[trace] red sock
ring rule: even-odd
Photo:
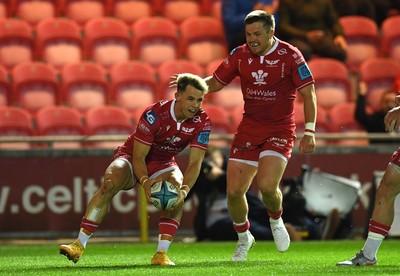
[[[243,224],[238,224],[240,225],[233,223],[233,227],[236,232],[241,233],[246,231],[249,230],[250,226],[250,223],[247,219],[246,222]]]
[[[82,228],[86,231],[93,234],[97,229],[99,225],[99,224],[96,223],[92,221],[88,220],[84,217],[83,216],[80,227]]]
[[[283,212],[283,208],[282,208],[277,212],[272,212],[268,210],[268,212],[267,210],[269,216],[274,219],[279,219],[281,216]]]
[[[161,218],[159,221],[159,234],[162,235],[162,234],[171,236],[173,239],[176,233],[176,232],[180,225],[180,222],[177,220],[169,218]]]
[[[372,232],[380,234],[386,237],[391,228],[391,226],[385,225],[378,222],[374,220],[370,219],[369,226],[369,231]]]

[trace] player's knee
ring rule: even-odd
[[[246,191],[244,191],[238,187],[239,188],[233,188],[231,187],[227,189],[227,196],[231,199],[238,199],[244,197]]]
[[[279,191],[275,186],[271,185],[268,185],[264,186],[260,186],[259,188],[260,192],[263,196],[264,197],[270,197],[276,195],[277,192]]]
[[[115,168],[109,169],[108,168],[104,176],[104,180],[101,189],[102,194],[110,194],[114,195],[115,194],[119,191],[123,189],[127,178],[126,174],[123,169],[117,167],[113,167]]]

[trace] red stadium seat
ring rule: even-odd
[[[8,2],[7,0],[1,0],[0,3],[0,18],[5,18],[10,16],[12,12],[11,10],[11,6]]]
[[[360,67],[360,81],[366,82],[367,86],[367,104],[375,110],[380,110],[380,101],[383,91],[393,88],[396,77],[400,72],[400,66],[398,62],[392,59],[386,58],[372,58],[363,62]]]
[[[382,54],[387,57],[390,57],[399,61],[400,61],[400,32],[399,28],[400,20],[400,15],[395,16],[391,16],[387,18],[382,22],[381,29],[381,35],[382,41],[381,46]]]
[[[373,57],[377,57],[379,53],[379,32],[378,27],[375,21],[370,18],[361,16],[344,16],[339,19],[343,29],[346,39],[348,45],[347,52],[347,58],[346,62],[348,66],[351,71],[358,71],[359,67],[361,63],[369,58]]]
[[[57,78],[57,73],[51,65],[45,63],[35,62],[26,62],[16,65],[12,71],[13,85],[12,100],[20,106],[34,113],[39,109],[45,106],[51,105],[55,105],[59,103],[59,86]]]
[[[106,72],[99,64],[87,62],[79,62],[77,63],[69,64],[64,67],[61,72],[62,76],[62,100],[69,105],[76,108],[82,112],[86,112],[90,108],[94,106],[98,106],[107,104],[109,95],[108,90],[108,85],[106,81]]]
[[[134,126],[133,126],[130,113],[125,109],[120,107],[112,106],[98,106],[92,108],[87,111],[85,115],[86,129],[86,133],[89,135],[127,135],[131,134],[134,130]],[[93,147],[110,148],[114,148],[122,143],[119,141],[105,141],[92,143],[89,145]]]
[[[186,19],[197,16],[201,16],[203,13],[203,0],[197,1],[199,0],[159,0],[159,6],[162,16],[170,19],[179,24]]]
[[[132,48],[132,52],[134,57],[150,64],[153,66],[158,66],[163,62],[168,60],[177,59],[179,54],[178,49],[178,27],[173,21],[167,18],[159,17],[145,17],[137,20],[132,26],[133,39]]]
[[[155,76],[155,70],[148,64],[137,61],[126,61],[114,65],[110,70],[110,80],[111,84],[110,91],[110,101],[131,111],[135,110],[142,107],[146,107],[154,102],[157,96],[157,88]]]
[[[189,60],[179,59],[177,60],[173,60],[167,61],[161,64],[157,70],[158,76],[158,99],[172,99],[176,97],[174,95],[176,91],[176,88],[169,88],[170,77],[175,74],[184,73],[190,73],[195,74],[199,76],[203,76],[203,69],[200,65],[195,62]]]
[[[157,12],[157,0],[110,0],[110,14],[117,18],[121,19],[128,24],[131,24],[143,17],[154,16]]]
[[[351,85],[349,79],[349,72],[345,64],[335,59],[323,58],[315,58],[307,62],[312,73],[316,83],[315,86],[318,103],[321,106],[325,109],[329,109],[339,103],[352,101]]]
[[[0,20],[0,64],[4,66],[9,70],[13,68],[17,64],[26,61],[31,61],[33,58],[34,49],[34,45],[32,33],[32,29],[30,25],[24,21],[10,18],[4,18]]]
[[[226,58],[228,52],[227,45],[221,21],[211,17],[201,16],[197,16],[188,18],[181,23],[179,27],[181,38],[181,43],[180,47],[182,55],[189,59],[198,63],[202,66],[205,66],[214,60]]]
[[[225,134],[233,133],[234,130],[232,128],[230,116],[229,112],[222,107],[218,105],[208,104],[203,104],[202,107],[206,112],[210,118],[212,123],[212,133],[216,133]]]
[[[232,128],[232,124],[230,114],[227,110],[222,107],[218,105],[207,104],[203,104],[201,108],[205,110],[211,121],[211,134],[232,134],[237,130]],[[210,144],[220,147],[228,147],[231,141],[227,141],[221,140],[223,141],[210,141]]]
[[[34,134],[33,123],[31,114],[27,111],[23,109],[17,107],[5,106],[0,106],[0,137],[13,136],[31,136]],[[8,143],[0,143],[0,150],[11,149],[27,149],[31,148],[30,143],[28,142],[12,142]]]
[[[92,19],[85,24],[84,29],[84,41],[85,55],[87,59],[90,59],[106,67],[109,67],[116,63],[129,60],[130,58],[130,53],[131,49],[130,44],[129,28],[122,20],[114,18],[104,17]]]
[[[347,102],[341,103],[336,105],[330,110],[328,115],[330,120],[331,127],[334,132],[354,134],[368,134],[365,130],[355,119],[354,113],[355,113],[355,102]],[[354,145],[364,146],[370,144],[368,139],[353,140],[353,139],[343,140],[339,140],[334,143],[344,145],[351,145],[356,146]]]
[[[71,63],[78,62],[82,60],[83,47],[82,43],[81,30],[80,26],[74,21],[64,18],[51,18],[41,21],[36,28],[36,39],[37,43],[36,47],[37,57],[53,65],[59,69],[65,65]]]
[[[13,0],[12,11],[15,15],[17,17],[25,21],[31,25],[34,26],[40,22],[40,21],[48,18],[52,18],[60,16],[60,4],[61,0],[32,0],[28,1],[20,0]]]
[[[10,77],[8,72],[4,67],[0,65],[0,106],[6,106],[11,104],[11,96]]]
[[[80,112],[74,108],[63,106],[47,106],[40,109],[35,116],[36,122],[37,134],[41,136],[63,136],[80,135],[84,135],[84,130],[82,120],[82,116]],[[54,142],[52,146],[54,148],[81,148],[81,142],[67,142]]]
[[[106,16],[107,10],[107,5],[106,1],[98,0],[60,0],[63,2],[62,9],[65,16],[75,21],[82,26],[83,26],[90,20],[94,18],[102,17]]]

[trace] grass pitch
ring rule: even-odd
[[[168,253],[171,260],[177,264],[173,267],[162,267],[148,265],[156,247],[156,243],[124,243],[110,242],[102,243],[90,242],[79,262],[74,264],[58,252],[58,243],[52,242],[44,242],[44,244],[0,244],[0,275],[127,275],[219,275],[245,275],[249,276],[258,275],[400,275],[400,240],[385,240],[381,246],[378,255],[379,265],[371,267],[335,267],[336,263],[352,257],[362,248],[364,241],[292,242],[290,249],[284,253],[279,253],[275,248],[273,242],[259,241],[249,253],[247,262],[234,263],[230,261],[231,256],[235,247],[235,242],[212,242],[192,243],[174,242]]]

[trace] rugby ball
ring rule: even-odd
[[[151,187],[151,195],[150,200],[153,206],[160,210],[169,210],[175,203],[178,200],[179,196],[179,192],[175,185],[169,182],[165,181],[155,182]]]

